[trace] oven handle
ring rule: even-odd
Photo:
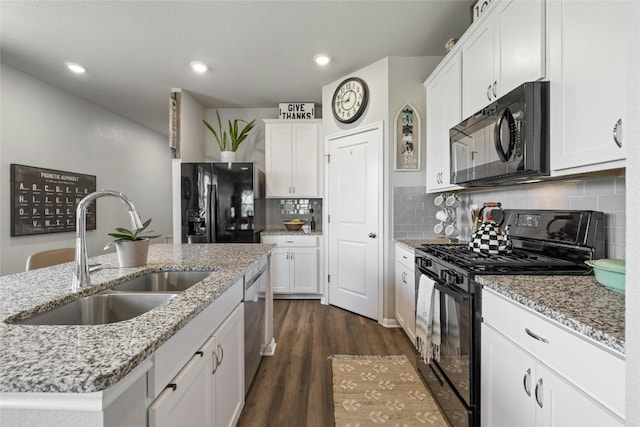
[[[469,298],[469,295],[467,295],[451,287],[443,285],[436,281],[435,288],[438,290],[442,293],[443,293],[450,296],[456,300],[464,300]]]

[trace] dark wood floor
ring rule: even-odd
[[[401,329],[384,328],[374,321],[332,306],[321,305],[318,300],[274,300],[274,334],[277,345],[275,357],[264,357],[252,386],[246,398],[245,407],[238,423],[238,427],[272,426],[313,427],[333,426],[332,382],[329,356],[335,354],[368,355],[407,355],[415,366],[413,347]]]

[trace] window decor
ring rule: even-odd
[[[395,138],[395,171],[419,171],[421,167],[420,162],[420,117],[416,109],[410,104],[405,104],[399,111],[394,122],[395,128],[394,134]]]

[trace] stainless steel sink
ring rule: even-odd
[[[176,272],[156,272],[141,276],[117,285],[111,289],[115,291],[157,292],[181,292],[201,281],[212,274],[214,272],[182,271]]]
[[[106,292],[88,296],[53,309],[16,322],[18,324],[41,325],[96,325],[113,323],[131,319],[147,312],[176,296],[176,293],[112,293]]]

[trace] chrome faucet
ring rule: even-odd
[[[90,204],[98,198],[105,196],[113,196],[121,199],[127,207],[133,229],[138,229],[144,227],[134,205],[126,195],[117,191],[109,190],[101,190],[89,194],[78,203],[76,211],[76,234],[75,265],[72,286],[73,292],[90,284],[89,269],[86,242],[86,212]]]

